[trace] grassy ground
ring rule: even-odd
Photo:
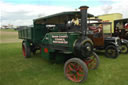
[[[39,54],[35,55],[32,56],[32,58],[26,59],[22,56],[21,45],[21,43],[17,42],[15,43],[0,43],[0,85],[86,85],[84,84],[89,85],[128,85],[128,54],[126,55],[121,54],[117,59],[110,59],[105,57],[101,54],[97,54],[100,56],[100,65],[98,69],[96,70],[89,70],[88,79],[88,80],[82,83],[74,83],[68,80],[64,77],[63,68],[64,64],[59,64],[51,63],[51,62],[44,59]]]
[[[18,32],[16,30],[12,29],[0,29],[0,31],[11,32]]]
[[[18,35],[17,31],[16,31],[12,29],[0,29],[0,43],[8,43],[21,42],[21,40],[19,40],[17,35]]]

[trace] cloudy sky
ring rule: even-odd
[[[9,24],[18,25],[29,25],[33,24],[32,21],[34,19],[42,16],[46,16],[52,14],[64,11],[72,11],[79,8],[82,5],[86,5],[90,7],[88,11],[90,13],[96,16],[98,15],[114,13],[121,13],[123,14],[123,18],[128,18],[128,4],[127,0],[0,0],[0,25],[5,25]]]

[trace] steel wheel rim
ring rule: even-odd
[[[80,65],[75,62],[71,62],[67,65],[66,70],[66,74],[67,78],[74,82],[78,82],[82,81],[85,75],[84,71],[81,65]]]
[[[128,48],[124,45],[122,45],[121,47],[121,51],[124,53],[128,51],[127,50]]]
[[[26,56],[25,48],[23,44],[22,47],[23,56]]]
[[[108,49],[107,53],[110,55],[115,56],[116,54],[114,53],[116,53],[115,49],[111,48],[113,49]]]

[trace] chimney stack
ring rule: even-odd
[[[90,7],[86,6],[82,6],[80,7],[81,15],[81,27],[82,35],[85,36],[86,36],[87,26],[87,17],[88,13],[87,15],[87,9]]]

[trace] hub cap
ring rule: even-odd
[[[74,62],[72,62],[68,64],[66,70],[66,74],[69,79],[75,82],[79,82],[84,78],[84,74],[83,69],[81,66]]]

